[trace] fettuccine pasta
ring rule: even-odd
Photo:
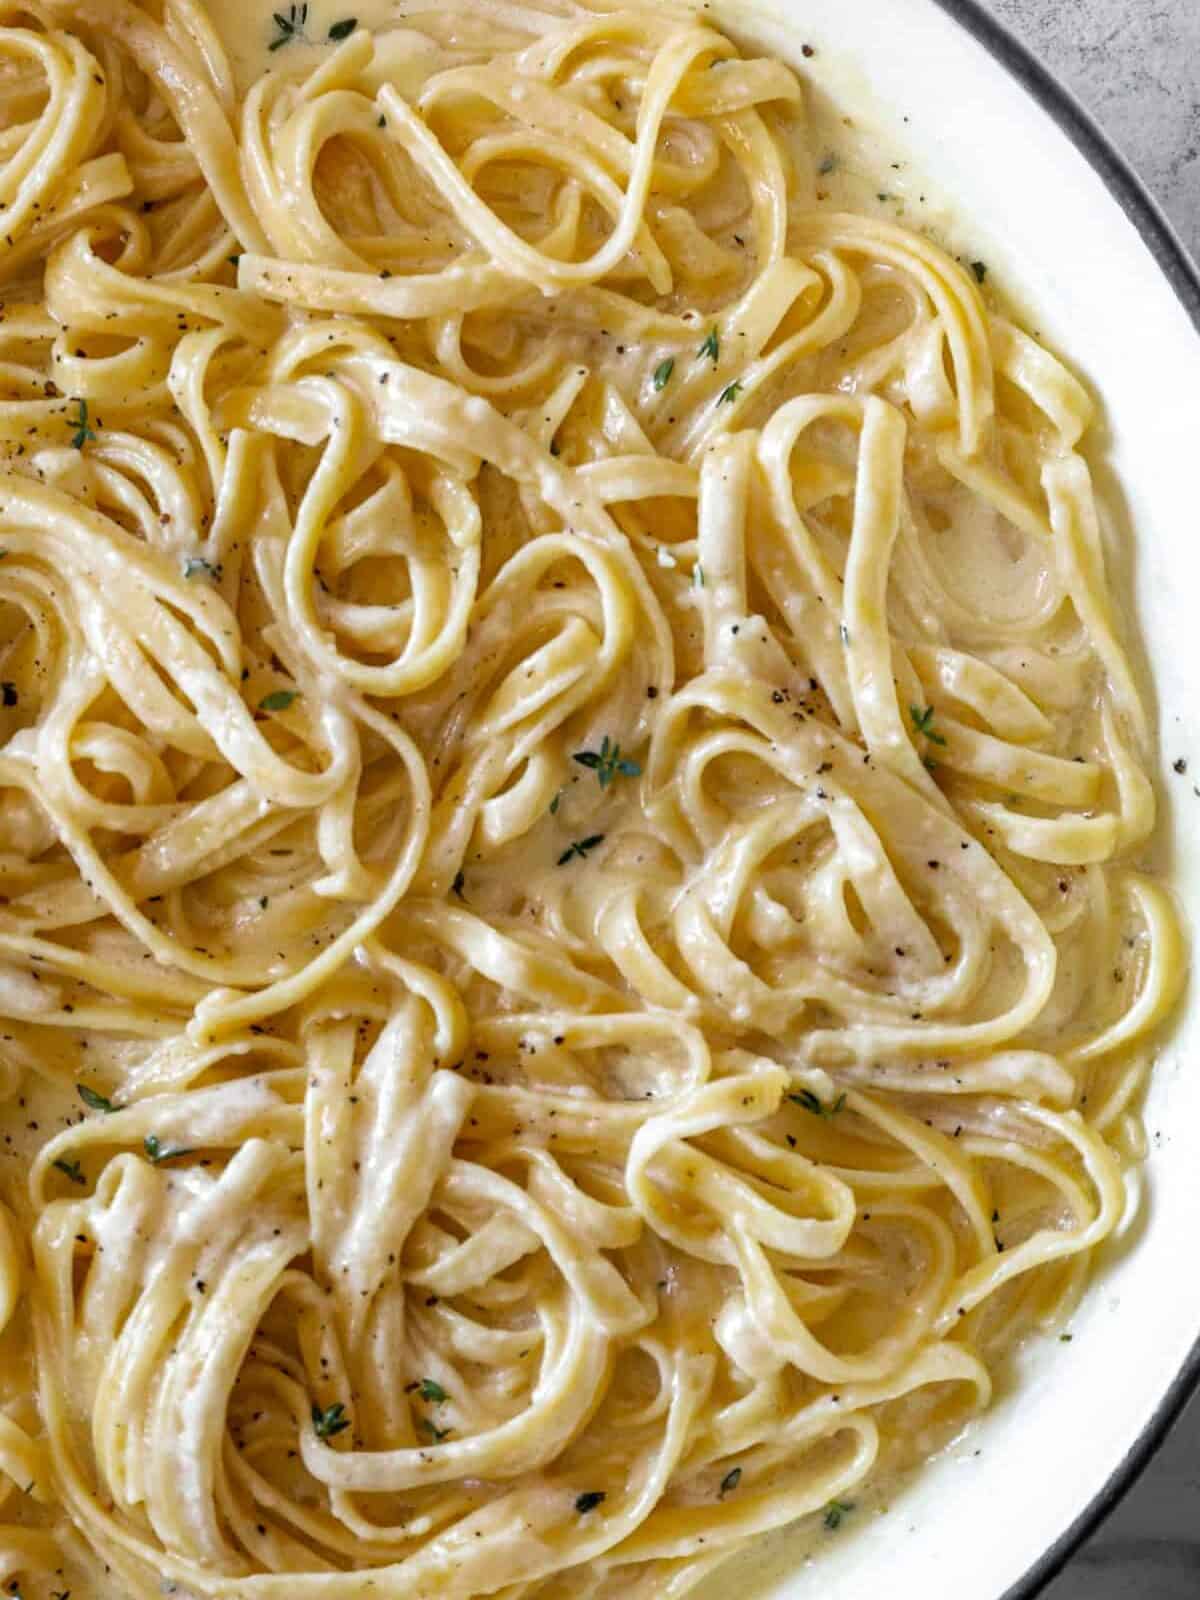
[[[1169,893],[1144,866],[1155,823],[1154,742],[1106,572],[1111,543],[1083,449],[1093,403],[1064,365],[1002,312],[984,262],[960,261],[883,205],[840,205],[794,69],[737,48],[702,5],[586,0],[371,0],[373,13],[195,0],[21,0],[0,16],[0,1073],[5,1157],[0,1215],[0,1585],[29,1599],[183,1596],[219,1600],[644,1600],[681,1596],[749,1540],[802,1518],[827,1538],[987,1406],[997,1364],[1025,1335],[1062,1329],[1137,1186],[1140,1092],[1185,965]]]

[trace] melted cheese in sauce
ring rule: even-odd
[[[740,53],[703,7],[450,0],[272,7],[257,0],[47,0],[0,30],[0,197],[4,210],[0,507],[0,1088],[4,1096],[0,1287],[0,1584],[25,1596],[573,1600],[681,1596],[736,1551],[797,1520],[835,1529],[988,1404],[994,1366],[1023,1336],[1061,1323],[1125,1209],[1144,1144],[1136,1104],[1184,965],[1169,895],[1139,864],[1153,833],[1152,732],[1125,654],[1084,447],[1092,404],[1077,380],[1002,312],[982,264],[964,266],[920,231],[904,174],[881,179],[861,130],[781,63]]]

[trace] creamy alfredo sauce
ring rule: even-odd
[[[1070,1313],[1144,1150],[1136,1103],[1183,968],[1171,900],[1139,862],[1154,829],[1151,731],[1123,648],[1083,446],[1092,402],[1068,371],[1004,314],[985,265],[920,233],[922,192],[843,112],[685,6],[208,4],[54,0],[0,39],[6,241],[0,526],[3,1209],[0,1213],[0,1580],[30,1600],[101,1595],[644,1597],[684,1594],[733,1552],[800,1518],[823,1540],[853,1526],[874,1490],[983,1410],[1004,1352]]]

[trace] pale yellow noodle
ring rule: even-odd
[[[748,1540],[806,1516],[823,1538],[988,1404],[995,1364],[1028,1333],[1060,1326],[1126,1209],[1141,1088],[1188,959],[1170,896],[1141,855],[1155,831],[1154,741],[1106,571],[1108,538],[1083,449],[1093,404],[1061,362],[1000,312],[988,285],[918,231],[826,199],[799,78],[780,62],[745,57],[699,5],[437,0],[376,31],[300,5],[246,16],[265,69],[248,83],[204,0],[34,0],[0,10],[0,1082],[11,1158],[0,1224],[0,1577],[30,1599],[174,1593],[224,1600],[635,1600],[684,1595]]]

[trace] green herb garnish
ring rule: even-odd
[[[975,277],[978,284],[981,286],[985,283],[988,275],[988,266],[981,260],[977,260],[970,263],[971,270]]]
[[[715,365],[719,362],[719,337],[717,329],[713,328],[709,333],[700,347],[697,353],[698,358],[710,357]]]
[[[288,690],[277,690],[270,693],[259,702],[259,709],[268,712],[276,712],[288,709],[298,696],[296,691]]]
[[[421,1399],[431,1404],[443,1404],[447,1402],[448,1396],[445,1390],[434,1379],[424,1378],[419,1382],[418,1391]]]
[[[579,1495],[575,1501],[575,1511],[582,1515],[590,1513],[608,1498],[605,1491],[589,1491]]]
[[[696,563],[693,568],[692,577],[693,586],[697,588],[705,588],[705,580],[704,569],[700,563]]]
[[[673,357],[665,358],[655,369],[653,376],[653,386],[656,391],[661,391],[669,381],[674,371],[675,361]]]
[[[75,430],[71,442],[75,449],[82,450],[87,442],[97,440],[97,434],[89,424],[89,406],[85,399],[80,398],[75,401],[79,411],[76,417],[67,416],[68,425]]]
[[[78,1096],[89,1109],[109,1114],[118,1112],[121,1108],[109,1099],[83,1083],[76,1083]]]
[[[460,869],[456,874],[452,886],[452,893],[460,900],[464,898],[463,893],[465,882],[465,873]]]
[[[199,574],[215,579],[220,575],[218,567],[203,557],[189,556],[184,560],[183,573],[184,577],[189,579]]]
[[[338,43],[351,35],[358,25],[358,19],[354,17],[347,17],[331,25],[328,31],[328,40]]]
[[[719,1498],[724,1499],[726,1495],[737,1489],[742,1477],[742,1467],[733,1467],[722,1480],[720,1486]]]
[[[831,1118],[841,1112],[845,1105],[847,1097],[845,1093],[841,1093],[829,1107],[810,1089],[803,1089],[793,1093],[788,1094],[786,1098],[811,1113],[820,1117]]]
[[[268,48],[273,52],[294,40],[305,38],[304,28],[307,21],[308,9],[307,3],[289,5],[287,14],[278,11],[273,14],[273,20],[279,31],[278,36],[270,41]]]
[[[581,840],[575,841],[558,858],[557,865],[561,866],[567,864],[576,856],[585,860],[589,852],[603,842],[606,836],[602,834],[596,834]]]
[[[933,729],[932,725],[935,714],[935,708],[931,706],[922,709],[912,704],[909,709],[911,718],[915,729],[933,743],[945,746],[946,739]]]
[[[59,1159],[52,1162],[53,1167],[64,1174],[74,1183],[84,1185],[86,1181],[83,1171],[78,1161],[70,1162],[64,1159]]]
[[[630,759],[622,757],[619,744],[610,742],[607,735],[603,738],[600,752],[588,751],[577,752],[571,757],[575,762],[589,769],[596,771],[601,789],[605,789],[618,776],[637,777],[642,774],[640,764]]]
[[[187,1147],[164,1147],[157,1135],[152,1134],[146,1136],[143,1141],[144,1150],[147,1157],[151,1163],[157,1165],[163,1162],[194,1153],[194,1149]]]
[[[818,174],[821,176],[828,176],[836,170],[838,163],[837,157],[834,153],[830,152],[823,159],[818,168]]]
[[[743,390],[743,386],[739,381],[734,381],[725,388],[720,395],[718,403],[731,403],[736,400],[738,396]]]
[[[556,815],[559,809],[561,801],[561,790],[556,793],[549,806],[549,815]]]
[[[437,1426],[428,1418],[420,1418],[419,1423],[420,1427],[430,1435],[434,1442],[440,1443],[448,1437],[452,1431],[451,1429],[442,1429]]]
[[[314,1430],[318,1439],[327,1440],[342,1432],[350,1426],[350,1420],[345,1414],[345,1407],[340,1401],[323,1410],[314,1404],[311,1409],[311,1417]]]
[[[825,1511],[824,1520],[824,1527],[830,1531],[836,1531],[841,1525],[845,1517],[851,1513],[855,1508],[854,1504],[842,1502],[836,1500],[831,1502]]]

